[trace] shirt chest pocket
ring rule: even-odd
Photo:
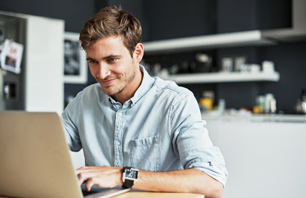
[[[151,137],[140,139],[131,140],[129,144],[129,151],[128,155],[125,156],[129,158],[130,159],[127,159],[129,165],[136,168],[143,170],[154,171],[158,171],[160,166],[160,145],[159,136],[153,136],[155,137]]]

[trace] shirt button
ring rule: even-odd
[[[120,142],[118,141],[116,141],[116,145],[119,146],[120,144]]]

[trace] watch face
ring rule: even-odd
[[[138,171],[137,171],[130,169],[125,169],[125,176],[126,178],[137,179],[137,177]]]

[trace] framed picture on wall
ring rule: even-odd
[[[87,83],[87,64],[85,50],[81,49],[81,45],[79,39],[79,33],[65,32],[64,41],[64,82],[67,83]]]

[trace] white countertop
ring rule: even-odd
[[[263,114],[237,115],[224,115],[208,114],[202,113],[202,117],[205,121],[210,122],[215,122],[213,121],[222,122],[245,122],[260,123],[264,122],[265,123],[273,122],[286,123],[305,123],[306,125],[306,115],[290,115],[286,114],[282,115],[275,114],[267,115]]]

